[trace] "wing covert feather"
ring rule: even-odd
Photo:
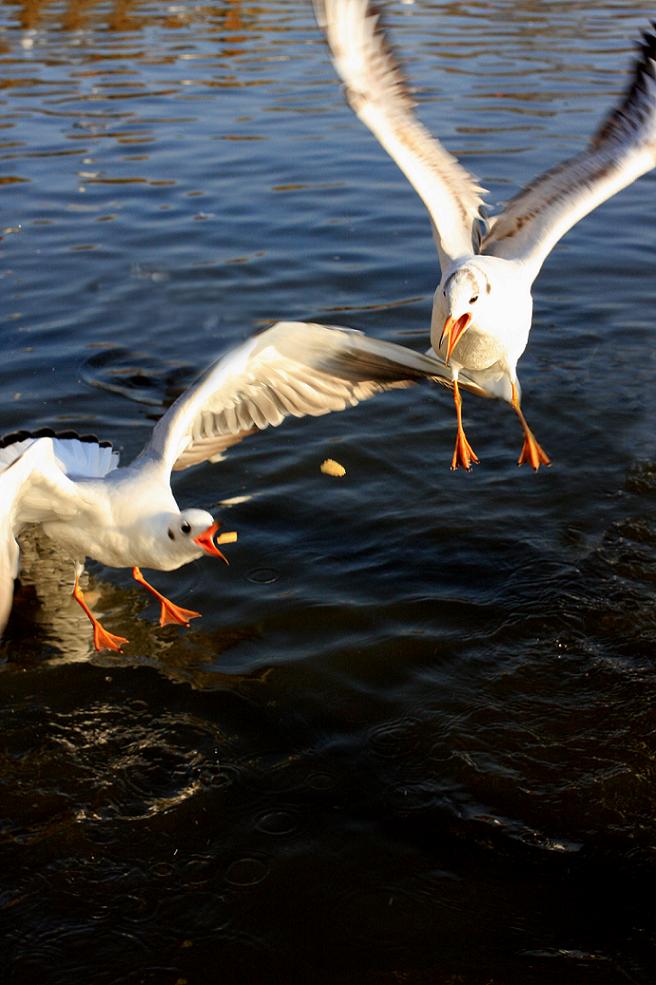
[[[141,455],[159,458],[166,467],[178,471],[216,456],[255,431],[277,426],[287,417],[318,416],[351,407],[385,389],[411,384],[420,380],[441,378],[448,386],[452,372],[440,361],[398,345],[370,338],[352,330],[310,323],[280,322],[235,349],[209,367],[205,374],[171,406],[154,428],[151,439]]]
[[[481,253],[523,262],[535,278],[546,257],[561,237],[584,216],[656,165],[656,34],[645,32],[631,82],[623,98],[598,128],[585,151],[563,162],[539,176],[508,203],[503,212],[490,222],[490,229],[481,246]]]

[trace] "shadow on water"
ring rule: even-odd
[[[389,394],[347,414],[291,424],[236,447],[222,464],[179,477],[179,502],[212,509],[240,533],[227,568],[204,561],[152,579],[168,596],[203,613],[187,631],[157,625],[157,608],[126,572],[89,565],[85,590],[108,627],[130,639],[123,654],[94,654],[87,620],[70,598],[72,567],[37,536],[29,535],[12,620],[0,649],[0,957],[8,985],[253,983],[349,985],[651,985],[656,956],[653,892],[656,835],[654,398],[652,233],[644,221],[652,175],[581,223],[553,254],[536,286],[536,326],[520,368],[531,419],[555,466],[537,477],[515,468],[520,436],[508,408],[468,399],[464,408],[482,466],[471,475],[449,473],[453,428],[449,396],[425,389]],[[437,268],[423,207],[345,107],[307,5],[286,3],[26,2],[0,9],[0,154],[5,192],[1,248],[6,359],[0,366],[3,433],[24,426],[80,427],[113,439],[126,462],[145,444],[154,420],[214,353],[276,318],[322,318],[422,348]],[[649,4],[417,3],[390,6],[390,26],[417,90],[420,115],[501,199],[534,173],[571,153],[622,85],[631,42],[653,12]],[[326,456],[345,464],[345,479],[333,482],[318,471]]]

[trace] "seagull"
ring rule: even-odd
[[[236,540],[235,532],[219,534],[219,523],[205,510],[193,508],[180,509],[171,491],[171,474],[206,461],[218,461],[225,450],[254,432],[279,425],[286,417],[318,416],[351,407],[385,389],[406,387],[424,379],[448,379],[448,372],[440,362],[393,343],[373,339],[353,330],[311,323],[279,322],[220,357],[160,418],[143,450],[128,467],[119,467],[119,454],[108,441],[70,431],[58,433],[49,428],[15,432],[0,440],[0,636],[12,609],[14,579],[18,576],[20,557],[18,538],[25,526],[34,525],[73,560],[75,567],[73,597],[91,621],[95,649],[119,650],[129,640],[107,631],[93,614],[78,583],[87,556],[109,567],[131,567],[133,578],[160,602],[160,625],[174,623],[186,625],[201,613],[178,606],[159,592],[142,574],[141,567],[172,571],[206,554],[227,561],[218,544]]]
[[[336,71],[343,82],[348,103],[409,180],[429,212],[442,275],[434,294],[431,324],[431,348],[452,368],[457,434],[451,467],[469,469],[478,459],[465,434],[462,420],[461,375],[463,371],[489,396],[505,400],[515,409],[525,436],[517,464],[529,463],[535,471],[551,462],[526,422],[521,406],[521,390],[515,367],[528,342],[532,318],[531,288],[545,260],[560,238],[588,213],[656,165],[656,35],[645,30],[627,91],[598,127],[586,149],[540,175],[508,202],[503,211],[485,224],[482,211],[484,190],[467,170],[419,122],[400,67],[386,37],[380,13],[369,0],[313,0],[317,21],[326,38]]]

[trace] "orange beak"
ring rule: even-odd
[[[472,321],[472,314],[468,312],[459,317],[457,320],[450,316],[446,319],[440,339],[439,346],[441,348],[444,341],[447,341],[446,363],[448,364],[453,350],[464,332]]]
[[[228,560],[216,545],[214,538],[219,529],[220,525],[218,522],[215,522],[202,533],[198,537],[194,538],[194,543],[196,544],[209,555],[219,557],[227,564],[229,564]]]

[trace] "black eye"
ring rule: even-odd
[[[478,299],[478,295],[471,297],[469,301],[470,304],[474,304]]]
[[[191,530],[191,526],[189,522],[187,521],[183,521],[181,525],[181,529],[184,534],[189,534]]]
[[[167,530],[169,539],[173,540],[175,539],[175,535],[173,531],[170,529]]]

